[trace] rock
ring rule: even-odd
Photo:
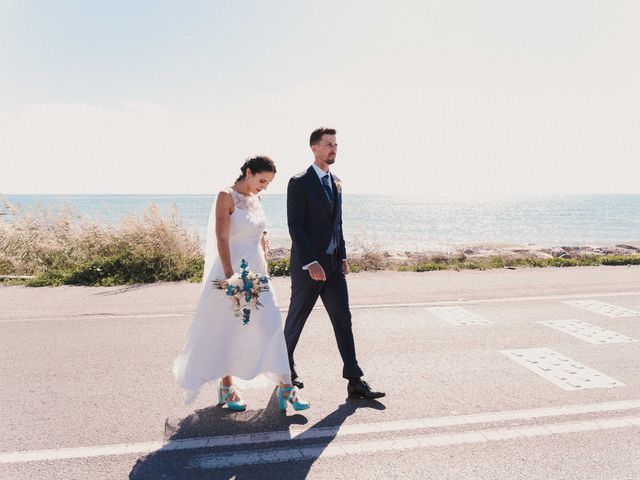
[[[636,251],[640,251],[640,248],[634,246],[623,244],[617,244],[616,247],[621,248],[628,250]]]
[[[570,254],[565,251],[561,249],[553,249],[551,252],[552,257],[555,258],[572,258],[571,254]]]

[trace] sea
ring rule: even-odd
[[[546,247],[563,246],[610,246],[618,244],[640,245],[640,194],[562,195],[473,199],[345,194],[343,198],[343,222],[345,237],[350,250],[370,250],[394,252],[450,251],[467,246],[521,246],[533,244]],[[3,197],[12,204],[30,208],[37,206],[53,210],[69,206],[80,215],[116,224],[125,217],[140,214],[152,203],[165,215],[176,208],[185,226],[204,242],[207,222],[215,196],[209,195],[8,195]],[[268,229],[272,248],[290,247],[286,219],[286,194],[263,194],[262,201],[269,222]]]

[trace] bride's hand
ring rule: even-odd
[[[265,257],[267,256],[270,250],[270,245],[269,241],[266,237],[266,232],[262,235],[261,242]]]

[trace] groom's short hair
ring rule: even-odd
[[[309,141],[309,145],[317,145],[320,141],[323,135],[336,135],[336,130],[332,128],[323,127],[319,127],[311,133]]]

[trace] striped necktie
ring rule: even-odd
[[[328,174],[326,174],[326,175],[322,177],[322,183],[329,202],[331,205],[332,203],[332,190],[330,184],[330,179]]]
[[[332,190],[330,184],[330,179],[329,174],[322,177],[322,183],[330,205],[332,206]],[[326,254],[333,255],[336,250],[337,242],[335,236],[332,236],[330,243],[327,249]]]

